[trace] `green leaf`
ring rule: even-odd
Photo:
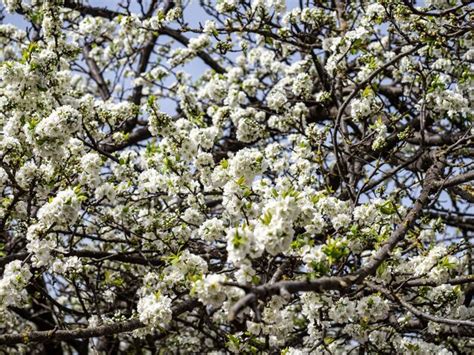
[[[371,87],[369,86],[368,86],[363,90],[362,95],[362,97],[366,98],[371,96],[373,95],[373,91]]]
[[[223,169],[227,169],[229,167],[229,163],[227,159],[222,159],[220,162],[220,164]]]
[[[337,240],[329,238],[327,241],[325,246],[323,246],[322,250],[327,256],[330,264],[332,264],[338,261],[349,254],[349,250],[347,247],[346,242],[344,242]]]
[[[240,343],[240,342],[239,338],[231,334],[227,334],[227,338],[229,339],[229,342],[233,343],[235,345],[239,345]]]
[[[156,99],[157,98],[153,95],[149,95],[147,103],[148,103],[148,106],[152,107],[152,105],[153,107]]]
[[[392,201],[388,201],[379,207],[380,212],[387,215],[391,215],[395,213],[396,211],[395,205],[394,205]]]
[[[272,214],[268,211],[266,211],[264,215],[260,219],[261,222],[265,225],[270,225],[270,224],[272,220]]]
[[[274,188],[272,188],[271,191],[272,196],[275,198],[277,198],[279,195],[278,191]]]
[[[246,180],[244,176],[241,176],[237,181],[236,179],[236,184],[242,187],[245,183]]]
[[[26,63],[30,61],[32,53],[36,51],[38,48],[38,44],[35,42],[31,42],[28,47],[27,49],[23,50],[22,54],[22,58],[21,63]],[[33,67],[32,69],[34,69]]]
[[[243,236],[239,234],[237,230],[236,230],[232,239],[232,243],[235,248],[238,248],[245,243],[245,240]]]

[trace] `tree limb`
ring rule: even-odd
[[[58,330],[54,329],[47,331],[36,331],[17,334],[8,334],[0,335],[0,345],[12,345],[20,343],[24,343],[58,341],[62,341],[83,338],[90,338],[122,333],[132,331],[147,326],[135,318],[128,321],[81,329],[65,330]],[[173,316],[175,317],[183,313],[193,309],[200,304],[196,299],[183,302],[182,304],[173,307]]]

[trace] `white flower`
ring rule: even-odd
[[[207,262],[201,257],[199,255],[193,254],[186,249],[179,257],[179,262],[175,265],[180,271],[182,275],[186,275],[191,274],[195,275],[198,274],[203,274],[207,272],[208,268]]]
[[[64,274],[69,271],[79,272],[82,266],[82,263],[80,259],[76,256],[71,256],[73,257],[68,257],[64,259],[57,259],[53,262],[52,266],[52,270],[56,273],[60,274]]]
[[[333,52],[335,52],[338,46],[342,41],[343,39],[340,37],[326,37],[322,42],[322,46],[323,50]]]
[[[4,0],[2,1],[5,6],[5,7],[10,13],[14,13],[21,4],[23,2],[20,0]]]
[[[318,200],[316,206],[317,210],[322,214],[327,216],[331,218],[331,219],[336,217],[341,214],[349,214],[349,207],[347,202],[339,200],[333,197],[323,197]]]
[[[111,183],[104,183],[102,184],[96,188],[95,193],[95,199],[98,200],[106,199],[110,202],[114,202],[116,195],[116,191],[114,187]]]
[[[306,97],[311,94],[312,89],[313,85],[313,80],[311,76],[307,73],[301,73],[296,76],[296,77],[293,82],[292,89],[294,95]]]
[[[242,82],[242,87],[246,93],[247,92],[250,95],[255,95],[257,91],[260,86],[261,85],[259,80],[255,77],[251,77],[246,79]]]
[[[378,217],[379,214],[377,209],[374,203],[369,203],[371,204],[366,204],[355,207],[353,213],[354,220],[360,224],[360,225],[369,226],[373,225]]]
[[[272,255],[287,251],[293,239],[294,234],[293,223],[299,215],[300,210],[295,198],[293,197],[288,196],[284,197],[281,197],[267,202],[267,207],[264,209],[263,214],[255,228],[254,234],[258,242],[265,246],[265,249]]]
[[[189,40],[188,47],[189,48],[194,51],[199,51],[210,45],[211,42],[208,34],[202,34],[196,38],[192,38]]]
[[[235,155],[229,162],[228,173],[235,179],[245,178],[243,179],[247,184],[251,183],[255,176],[261,173],[266,169],[267,165],[263,155],[259,150],[246,148],[238,151]]]
[[[381,19],[385,16],[386,12],[385,9],[382,4],[376,3],[371,3],[366,9],[364,17],[361,22],[361,25],[365,27],[369,27],[373,25],[375,19]]]
[[[171,303],[172,305],[171,299],[167,296],[161,294],[160,292],[150,294],[139,299],[137,306],[137,310],[139,314],[140,321],[149,326],[153,329],[156,328],[164,328],[171,322],[172,316]]]
[[[209,149],[213,147],[214,143],[219,131],[216,127],[211,127],[207,128],[196,128],[190,131],[190,139],[195,142],[195,144],[200,146],[203,149]]]
[[[215,21],[211,20],[206,20],[203,28],[203,32],[207,34],[213,34],[214,31],[216,31],[216,25]]]
[[[302,257],[303,262],[309,266],[313,263],[319,263],[323,262],[327,260],[327,256],[326,255],[323,251],[323,246],[319,245],[318,246],[310,247],[306,247],[304,251],[303,258]]]
[[[203,222],[204,217],[203,214],[197,209],[192,207],[185,210],[182,216],[183,221],[190,224],[199,225]]]
[[[250,229],[250,227],[241,227],[237,228],[232,228],[228,230],[226,238],[227,238],[227,243],[228,261],[231,262],[235,265],[240,265],[248,257],[254,258],[260,256],[263,251],[264,245],[263,245],[257,241],[253,233]]]
[[[158,172],[157,170],[153,169],[148,169],[143,171],[140,175],[138,179],[139,183],[139,188],[145,193],[155,193],[159,191],[161,187],[165,186],[165,177]]]
[[[199,235],[205,240],[211,242],[216,240],[222,237],[224,233],[224,224],[222,220],[215,218],[214,218],[206,220],[200,227],[199,230]]]
[[[285,94],[282,90],[277,89],[273,89],[268,95],[266,99],[267,99],[267,103],[269,108],[274,110],[278,112],[285,104],[287,102],[287,98]]]
[[[330,308],[328,314],[330,318],[336,322],[341,323],[345,323],[349,321],[353,321],[357,320],[356,303],[352,301],[345,297],[342,297]]]
[[[343,228],[347,228],[349,225],[351,221],[351,216],[347,214],[338,214],[331,219],[331,222],[335,230],[339,230]]]
[[[102,164],[102,160],[100,156],[96,153],[88,153],[82,157],[80,162],[82,170],[80,178],[81,178],[81,183],[85,184],[90,183],[96,186],[100,181],[100,171]]]
[[[464,97],[462,93],[455,90],[437,90],[426,95],[426,101],[432,105],[434,111],[438,112],[442,112],[447,111],[448,117],[453,118],[457,114],[463,114],[469,112],[469,104],[468,99]]]
[[[238,3],[238,1],[236,0],[221,0],[217,2],[216,9],[218,12],[222,13],[231,11],[235,9]]]
[[[14,306],[19,305],[26,298],[26,291],[25,289],[32,275],[27,264],[22,265],[22,261],[18,260],[14,260],[6,265],[1,279],[0,280],[0,311],[4,310],[9,306]]]
[[[61,106],[53,111],[49,116],[41,120],[36,126],[35,131],[39,139],[56,139],[63,140],[65,136],[69,135],[79,130],[81,126],[81,116],[78,111],[70,106]]]
[[[166,21],[169,22],[176,20],[181,17],[182,13],[182,8],[179,6],[175,6],[167,12],[166,17]]]
[[[113,303],[115,300],[115,294],[112,290],[108,289],[103,292],[102,295],[104,299],[107,303]]]
[[[35,267],[39,267],[49,265],[53,259],[51,254],[57,243],[51,239],[47,236],[43,236],[44,230],[45,232],[44,226],[40,224],[30,226],[28,229],[27,236],[28,241],[27,248],[28,252],[33,253],[32,260],[32,265]]]
[[[41,207],[37,214],[38,219],[47,226],[50,226],[55,223],[62,225],[67,225],[75,222],[78,217],[78,215],[80,208],[80,202],[76,193],[73,189],[69,188],[59,192],[52,200]]]
[[[200,301],[207,305],[211,305],[214,307],[218,307],[222,305],[226,298],[226,291],[222,283],[226,281],[225,275],[219,274],[210,274],[203,279],[196,282],[196,292]]]
[[[441,258],[447,254],[447,248],[443,245],[436,245],[429,251],[428,255],[424,256],[419,255],[419,256],[414,257],[409,261],[412,266],[414,271],[414,276],[422,276],[429,272],[438,262]]]
[[[214,101],[219,101],[224,99],[228,93],[229,89],[228,83],[224,79],[219,77],[220,76],[215,75],[200,88],[198,94],[200,98],[206,98],[210,99]]]
[[[375,130],[376,134],[375,138],[372,144],[372,149],[375,151],[380,149],[385,146],[386,142],[387,130],[388,130],[386,125],[381,122],[381,120],[378,120],[376,124],[373,128]]]
[[[362,118],[366,117],[372,113],[372,99],[370,98],[364,98],[360,99],[353,99],[351,103],[351,116],[352,116],[354,120],[358,120]]]
[[[372,295],[371,296],[365,297],[358,301],[357,306],[357,312],[360,317],[365,317],[371,320],[378,320],[385,319],[388,315],[389,307],[387,301],[382,299],[379,295]]]
[[[260,122],[265,120],[265,113],[257,110],[253,108],[241,109],[243,108],[237,108],[231,112],[230,116],[234,124],[237,128],[237,140],[244,142],[252,142],[260,138],[265,128]]]

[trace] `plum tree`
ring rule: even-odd
[[[474,236],[474,131],[472,121],[472,7],[469,1],[430,1],[258,0],[142,1],[3,0],[0,29],[0,230],[0,349],[5,353],[72,354],[159,353],[213,353],[324,354],[373,353],[448,354],[473,352],[474,325],[472,240]]]

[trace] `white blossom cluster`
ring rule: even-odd
[[[0,311],[4,311],[9,306],[20,306],[25,299],[27,295],[25,288],[28,284],[31,277],[33,276],[29,269],[29,265],[22,265],[22,261],[16,260],[6,264],[1,280],[0,278]]]
[[[390,1],[369,1],[358,4],[303,2],[299,6],[283,0],[183,2],[154,2],[148,12],[140,1],[135,9],[127,5],[96,7],[87,2],[3,0],[6,9],[32,24],[28,31],[0,23],[0,324],[1,334],[44,330],[36,314],[73,332],[85,325],[93,329],[110,326],[112,337],[86,342],[95,352],[112,345],[118,352],[320,354],[376,353],[445,354],[473,350],[468,335],[474,316],[468,285],[472,283],[471,230],[473,128],[470,104],[473,53],[469,46],[467,3],[426,0],[422,6]],[[197,24],[190,20],[194,6],[207,15]],[[61,346],[74,353],[78,344],[64,340]],[[35,350],[31,344],[22,344],[24,354]]]
[[[166,326],[171,320],[172,315],[171,308],[171,300],[169,297],[154,293],[142,297],[139,301],[137,305],[137,310],[140,315],[139,317],[140,321],[144,323],[153,328],[162,328]]]

